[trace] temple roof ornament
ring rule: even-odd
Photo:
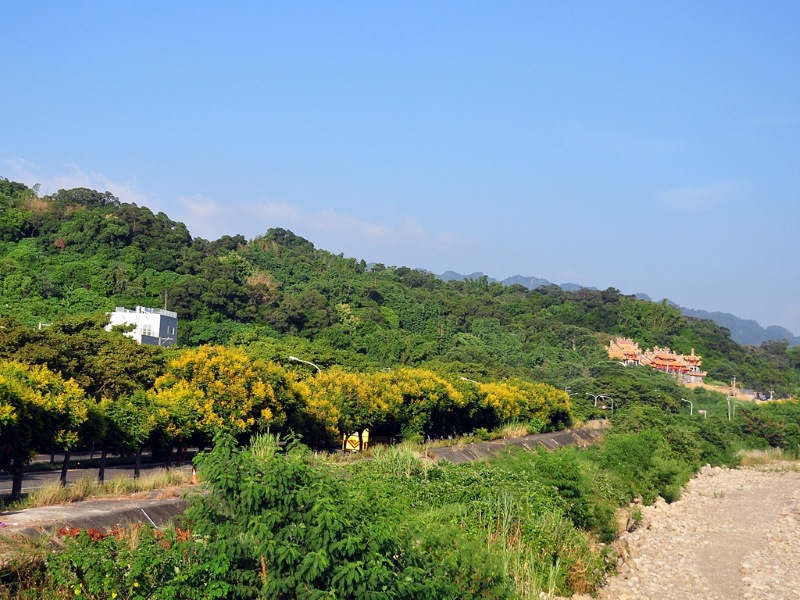
[[[607,349],[610,358],[619,360],[626,365],[644,365],[679,376],[685,381],[692,382],[700,382],[708,374],[701,370],[702,356],[696,355],[693,347],[689,355],[675,353],[670,348],[655,346],[642,352],[638,343],[629,338],[620,338],[609,342]]]

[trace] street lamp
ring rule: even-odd
[[[288,356],[289,360],[291,361],[303,363],[309,365],[313,367],[317,370],[318,373],[321,373],[321,369],[319,366],[312,362],[305,360],[299,358],[294,356]]]
[[[614,410],[614,399],[604,395],[599,396],[610,401],[611,401],[611,412],[613,416]],[[605,404],[601,406],[604,410],[608,407]]]
[[[603,394],[599,394],[585,393],[585,394],[593,397],[594,399],[594,406],[597,407],[597,403],[598,399],[605,399],[609,397]]]
[[[681,398],[682,401],[690,404],[690,416],[693,416],[693,404],[691,401]]]
[[[474,384],[478,384],[478,382],[476,381],[462,376],[462,377],[459,378],[463,381],[469,382]]]

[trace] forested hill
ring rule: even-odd
[[[610,367],[603,347],[612,336],[634,337],[644,348],[663,344],[686,354],[694,347],[712,378],[724,383],[734,376],[755,389],[797,394],[800,378],[800,350],[776,341],[745,349],[731,340],[729,331],[710,321],[684,317],[677,308],[624,295],[615,289],[566,291],[554,285],[530,290],[521,285],[504,286],[484,278],[444,281],[419,270],[375,264],[326,252],[288,230],[273,228],[249,241],[239,234],[212,241],[192,237],[186,226],[148,208],[121,202],[110,193],[78,188],[42,197],[24,185],[0,178],[0,316],[31,327],[76,315],[101,313],[119,306],[163,306],[164,302],[179,315],[179,342],[184,345],[218,344],[261,345],[263,353],[302,355],[322,365],[336,364],[366,370],[405,364],[475,375],[520,375],[564,387],[602,376]]]
[[[722,327],[728,329],[733,340],[742,345],[758,345],[764,342],[784,340],[788,341],[790,346],[800,345],[800,336],[795,336],[785,328],[778,326],[761,327],[755,320],[743,319],[729,313],[715,312],[686,308],[670,302],[686,316],[712,320]],[[515,275],[502,280],[504,285],[520,284],[529,289],[533,289],[554,284],[548,280],[530,276]],[[455,279],[459,280],[476,279],[484,275],[479,272],[464,276],[451,270],[437,276],[446,281]],[[558,286],[567,291],[576,291],[587,287],[573,283],[562,283]],[[648,295],[640,292],[635,294],[638,299],[651,300]],[[498,281],[489,277],[490,282]]]

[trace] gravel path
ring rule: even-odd
[[[642,520],[638,529],[621,537],[620,546],[627,559],[621,564],[618,575],[609,579],[598,595],[602,600],[691,599],[749,600],[800,599],[800,473],[797,465],[782,463],[759,468],[727,469],[704,467],[685,489],[680,500],[670,505],[661,500],[642,510]]]

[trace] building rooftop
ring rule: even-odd
[[[157,314],[168,317],[177,318],[177,313],[166,309],[152,308],[140,306],[136,306],[134,309],[130,309],[123,307],[116,307],[114,312],[123,313],[134,313]]]

